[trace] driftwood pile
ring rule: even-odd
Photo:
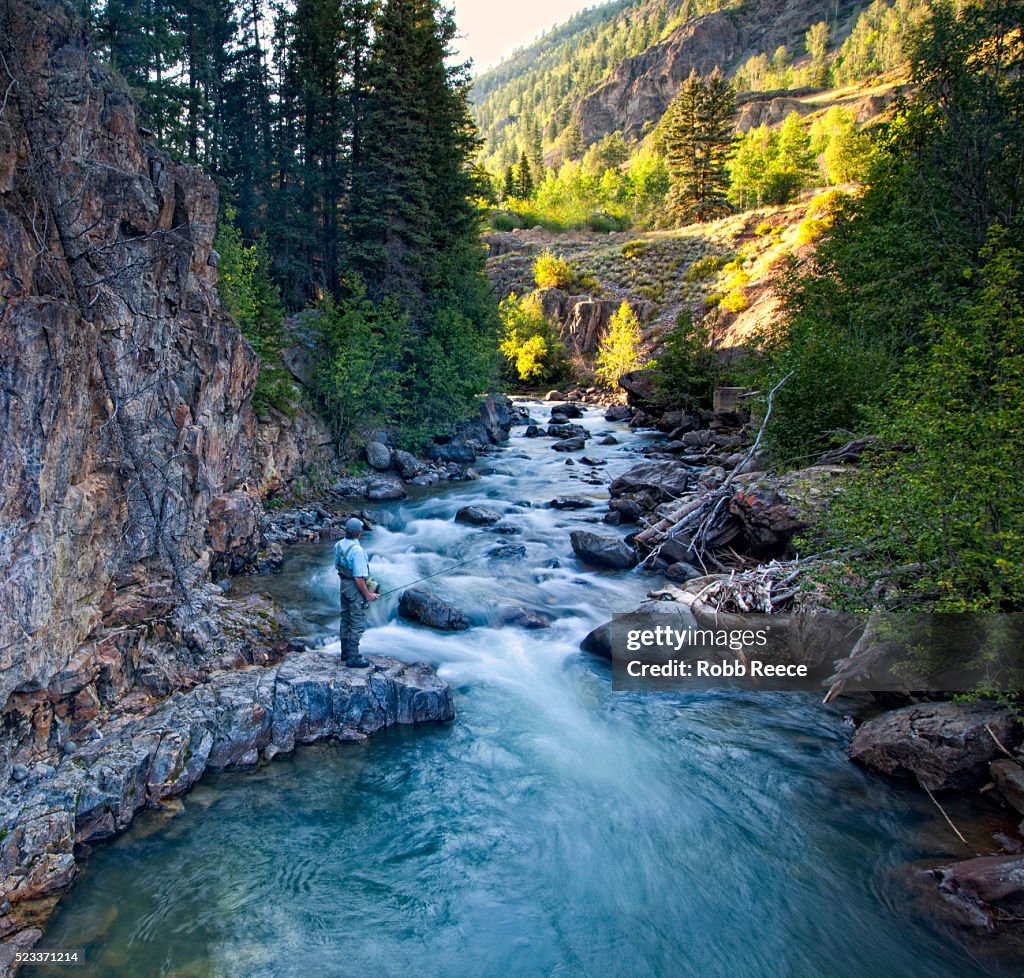
[[[729,520],[729,503],[736,491],[734,484],[737,476],[744,472],[760,447],[764,431],[771,416],[774,395],[789,378],[789,373],[768,394],[765,416],[754,441],[745,456],[719,487],[704,491],[682,503],[680,507],[661,520],[637,534],[633,543],[642,551],[649,551],[644,561],[648,566],[658,558],[664,545],[670,540],[676,540],[688,546],[693,562],[707,571],[709,564],[721,571],[729,570],[712,552],[726,547],[740,531]],[[732,554],[736,561],[742,562],[743,558],[736,554]]]
[[[800,576],[817,564],[817,557],[791,561],[771,561],[746,571],[710,575],[699,591],[693,592],[686,602],[711,611],[729,613],[761,613],[772,614],[793,609],[794,601],[798,593]]]

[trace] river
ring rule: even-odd
[[[915,978],[991,976],[1012,972],[920,913],[905,883],[904,866],[918,859],[963,855],[928,799],[862,772],[843,757],[849,734],[841,712],[804,693],[612,693],[609,666],[578,651],[579,639],[614,612],[631,609],[655,582],[639,572],[602,574],[583,569],[571,554],[569,529],[589,526],[605,512],[607,480],[634,464],[645,438],[589,409],[583,423],[594,432],[615,431],[619,445],[588,444],[587,454],[607,460],[605,467],[569,466],[547,439],[527,439],[518,427],[484,479],[439,488],[378,510],[379,527],[364,540],[385,591],[501,545],[523,546],[526,557],[484,558],[426,584],[474,618],[471,632],[442,635],[397,619],[395,595],[374,607],[363,651],[432,662],[453,686],[458,717],[452,725],[388,732],[363,745],[314,744],[256,770],[207,775],[175,814],[144,813],[126,834],[84,859],[82,876],[56,913],[40,946],[85,948],[86,965],[73,974],[109,978],[363,978],[621,978]],[[310,641],[336,648],[336,580],[327,543],[292,548],[282,573],[233,587],[267,589],[303,618]],[[496,508],[519,534],[506,536],[452,522],[456,509],[470,503]],[[521,605],[550,617],[552,628],[533,631],[499,625],[501,605]],[[595,507],[569,513],[548,508],[545,501],[569,494],[590,498]]]

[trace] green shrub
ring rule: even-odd
[[[385,426],[395,430],[402,446],[414,450],[422,448],[435,435],[471,414],[478,400],[493,379],[496,352],[488,324],[471,321],[465,312],[443,305],[433,313],[428,326],[413,327],[408,313],[392,298],[374,304],[360,284],[352,284],[349,297],[336,301],[328,296],[317,305],[318,353],[314,389],[325,417],[341,447],[351,449],[356,433]]]
[[[608,387],[616,387],[622,375],[641,368],[641,332],[638,318],[627,302],[623,302],[611,319],[606,333],[600,342],[595,365],[595,373],[600,383]]]
[[[713,292],[705,296],[703,300],[704,308],[710,310],[718,307],[725,297],[725,294],[720,292]]]
[[[833,189],[818,195],[809,203],[806,213],[806,217],[818,218],[832,216],[840,209],[851,200],[851,195],[843,191]]]
[[[578,277],[576,272],[568,261],[564,257],[557,255],[549,249],[545,249],[536,259],[534,265],[534,277],[536,284],[539,288],[555,288],[570,289],[576,284]]]
[[[724,309],[735,314],[743,311],[749,307],[749,298],[746,293],[742,288],[732,290],[722,298],[719,304],[720,308]]]
[[[832,225],[832,221],[831,217],[814,218],[815,217],[807,217],[799,225],[796,238],[796,244],[801,245],[810,244],[819,238]]]
[[[621,251],[622,256],[628,259],[637,258],[648,253],[651,249],[651,243],[640,239],[635,239],[628,242],[622,246]]]
[[[655,389],[659,401],[666,407],[677,408],[684,405],[696,408],[711,407],[713,392],[720,380],[719,360],[712,343],[711,334],[705,323],[694,323],[688,311],[679,315],[675,327],[667,335],[656,361]]]
[[[234,225],[235,211],[228,207],[218,228],[214,246],[220,257],[218,272],[218,291],[223,309],[230,315],[262,360],[253,398],[253,408],[262,416],[272,407],[294,417],[299,399],[299,391],[282,365],[281,354],[286,342],[284,327],[284,315],[279,292],[271,280],[269,256],[263,241],[247,246],[243,242],[240,230]]]
[[[491,212],[489,219],[489,224],[494,231],[503,232],[507,232],[522,228],[526,226],[525,221],[518,214],[505,210]]]
[[[688,282],[697,282],[709,278],[724,268],[735,257],[731,255],[707,255],[694,262],[684,275],[684,280]]]
[[[505,361],[506,374],[514,381],[541,383],[554,381],[565,372],[565,349],[559,338],[557,330],[544,314],[536,296],[527,296],[520,300],[513,293],[500,304],[501,331],[499,337],[499,349]]]
[[[922,568],[909,588],[911,598],[941,611],[1018,610],[1024,606],[1024,498],[1020,491],[1020,469],[1024,451],[1024,252],[1002,228],[991,233],[974,297],[934,324],[931,348],[908,357],[894,398],[870,413],[871,425],[894,450],[871,458],[850,487],[834,502],[827,517],[829,541],[845,548],[856,547],[870,573],[859,575],[870,583],[874,571],[907,564]],[[877,599],[866,593],[854,595],[854,606],[868,607]]]

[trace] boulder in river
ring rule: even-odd
[[[603,446],[610,446],[619,444],[618,439],[613,435],[608,435],[601,438],[598,443]]]
[[[530,630],[550,628],[550,622],[535,612],[519,606],[505,606],[499,609],[499,618],[502,624],[519,627]]]
[[[922,875],[937,881],[939,894],[952,909],[959,922],[989,929],[1001,921],[1020,920],[1024,912],[1024,855],[997,855],[978,857],[923,871]]]
[[[563,452],[582,451],[585,447],[585,440],[580,437],[572,437],[556,442],[551,446],[553,450]]]
[[[423,462],[410,453],[396,448],[392,453],[392,461],[395,467],[403,479],[410,480],[424,473],[426,467]]]
[[[369,441],[365,448],[365,454],[367,463],[375,470],[382,471],[389,469],[392,464],[392,453],[391,449],[380,441]]]
[[[583,418],[583,411],[578,405],[571,403],[566,403],[552,408],[551,415],[551,419],[553,423],[558,423],[555,418],[572,419]]]
[[[1024,815],[1024,768],[1008,757],[991,762],[990,769],[991,778],[1007,803],[1019,813]]]
[[[537,438],[543,436],[544,432],[537,424],[529,424],[524,431],[524,436],[528,438]]]
[[[876,772],[899,778],[912,778],[929,791],[978,789],[985,784],[989,775],[989,764],[1003,755],[996,738],[1010,750],[1020,745],[1022,737],[1020,727],[1010,709],[988,702],[967,703],[939,702],[910,706],[888,712],[861,725],[848,748],[849,758]]]
[[[610,495],[614,498],[626,495],[643,494],[652,498],[655,503],[677,499],[691,487],[692,471],[686,466],[674,461],[663,461],[641,463],[615,479],[609,487]]]
[[[632,409],[625,405],[611,405],[606,411],[604,415],[605,421],[614,422],[626,421],[630,419],[632,415]]]
[[[585,427],[581,425],[566,422],[557,424],[553,422],[547,429],[547,435],[551,437],[560,438],[580,438],[585,439],[589,437],[589,433]]]
[[[480,506],[468,505],[459,509],[454,518],[456,522],[477,526],[491,525],[497,523],[501,520],[501,514]]]
[[[551,508],[562,510],[579,510],[592,507],[593,503],[591,501],[575,496],[570,496],[566,497],[559,497],[550,501]]]
[[[446,444],[436,444],[427,449],[426,454],[429,459],[444,463],[456,463],[462,465],[469,464],[476,461],[477,453],[474,447],[458,439],[454,439]]]
[[[616,569],[628,569],[636,566],[638,559],[635,551],[617,536],[602,535],[580,530],[571,531],[570,539],[573,551],[580,559],[595,564]]]
[[[470,628],[470,621],[461,610],[427,591],[419,589],[408,589],[401,595],[399,603],[399,614],[404,618],[415,621],[432,628],[444,631],[458,631]]]
[[[552,390],[547,392],[544,398],[544,402],[560,401],[564,400],[564,394],[556,390]]]
[[[406,491],[399,479],[383,476],[377,476],[368,480],[365,495],[368,500],[377,501],[387,501],[404,499],[407,495]]]

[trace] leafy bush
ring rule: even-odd
[[[556,288],[569,289],[576,284],[578,276],[572,266],[564,257],[557,255],[549,249],[545,249],[537,258],[534,264],[534,277],[538,288]]]
[[[635,239],[628,242],[622,246],[621,251],[622,256],[627,259],[637,258],[648,253],[651,249],[651,243],[640,239]]]
[[[527,296],[520,300],[514,293],[500,303],[501,331],[499,335],[499,349],[505,360],[506,373],[515,381],[541,383],[554,381],[565,372],[565,348],[559,338],[557,330],[544,314],[536,296]]]
[[[350,448],[357,432],[386,426],[395,430],[402,445],[414,450],[424,447],[434,435],[469,415],[492,379],[494,368],[493,338],[456,308],[441,307],[433,315],[428,329],[415,327],[395,299],[372,303],[361,284],[352,284],[346,300],[323,299],[317,306],[317,324],[319,337],[318,368],[313,384],[324,414],[340,446]]]
[[[720,383],[720,369],[711,331],[705,322],[694,323],[689,312],[683,312],[679,317],[673,329],[668,333],[656,361],[655,391],[660,401],[666,407],[677,408],[684,405],[695,408],[711,407],[714,389]]]
[[[798,227],[796,238],[797,245],[806,245],[811,243],[821,237],[822,233],[828,229],[832,223],[832,219],[828,217],[817,218],[813,217],[807,217],[802,221]]]
[[[241,232],[234,223],[235,211],[228,207],[218,228],[214,246],[220,256],[218,286],[222,307],[232,318],[262,360],[253,398],[253,406],[258,414],[265,414],[272,406],[291,417],[295,413],[299,396],[298,390],[281,363],[281,352],[286,343],[284,328],[284,315],[279,293],[270,276],[270,259],[263,241],[247,246],[243,242]]]
[[[743,311],[749,307],[749,298],[746,293],[742,288],[738,288],[731,291],[722,298],[719,304],[720,307],[732,313],[738,313]]]
[[[393,301],[375,305],[358,288],[350,299],[339,302],[328,296],[317,305],[317,324],[319,346],[314,388],[333,434],[342,447],[348,447],[358,425],[366,429],[398,424],[403,390],[408,380],[408,367],[404,355],[411,344],[411,330],[408,318]]]
[[[1020,609],[1024,604],[1024,499],[1019,490],[1021,459],[1024,455],[1024,251],[1013,245],[1005,228],[991,234],[975,296],[956,311],[933,324],[930,349],[908,359],[896,396],[869,416],[871,425],[894,450],[874,458],[830,508],[828,532],[833,542],[860,547],[869,570],[911,565],[923,568],[911,588],[912,596],[944,611]],[[861,593],[853,603],[868,607],[873,599]]]
[[[694,262],[683,276],[684,282],[697,282],[709,278],[724,268],[735,257],[732,255],[707,255]]]
[[[595,365],[595,373],[600,383],[608,387],[616,387],[622,375],[641,368],[641,355],[640,351],[641,333],[638,317],[627,302],[623,302],[610,320],[607,332],[600,342]]]

